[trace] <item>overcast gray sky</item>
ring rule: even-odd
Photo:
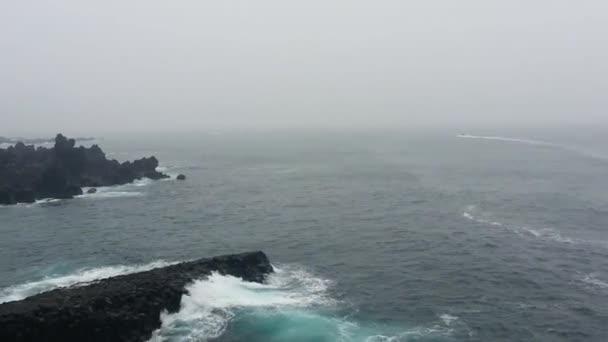
[[[358,1],[307,0],[179,1],[153,0],[129,1],[8,0],[0,2],[0,135],[25,132],[80,131],[94,133],[115,130],[202,130],[235,126],[274,127],[406,126],[446,123],[456,125],[499,123],[530,124],[608,121],[608,0],[474,0]]]

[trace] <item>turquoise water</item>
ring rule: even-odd
[[[57,287],[162,266],[176,261],[248,250],[264,250],[279,270],[264,286],[217,275],[193,282],[179,312],[163,316],[163,327],[153,336],[156,341],[608,341],[608,187],[608,134],[598,128],[583,130],[483,130],[462,138],[454,131],[221,133],[124,137],[106,137],[100,143],[109,156],[122,160],[155,154],[168,174],[186,173],[187,181],[142,181],[129,185],[99,189],[99,193],[69,200],[0,208],[0,301],[14,300]]]

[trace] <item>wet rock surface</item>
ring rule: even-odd
[[[36,147],[19,142],[5,149],[0,149],[0,204],[7,205],[23,202],[30,203],[37,199],[50,198],[57,198],[64,199],[83,194],[81,187],[95,187],[125,184],[145,177],[156,180],[170,177],[155,170],[159,163],[154,156],[133,161],[128,161],[121,163],[115,160],[108,160],[99,146],[93,145],[88,148],[81,146],[75,148],[75,141],[58,134],[55,139],[55,144],[53,148]]]
[[[214,271],[243,278],[248,281],[263,282],[267,274],[272,272],[272,266],[264,253],[258,251],[191,261],[143,272],[104,279],[88,285],[58,289],[36,295],[22,300],[0,304],[0,341],[135,341],[147,341],[155,330],[161,326],[160,314],[164,309],[171,313],[179,310],[181,297],[185,292],[185,286],[194,280],[203,278]]]

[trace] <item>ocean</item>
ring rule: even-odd
[[[392,341],[608,341],[608,129],[511,129],[462,131],[447,130],[223,132],[219,130],[205,133],[107,136],[98,142],[109,157],[124,161],[154,154],[161,161],[160,169],[171,175],[186,174],[187,180],[140,181],[122,186],[109,187],[76,198],[0,207],[0,302],[20,299],[50,289],[158,267],[184,260],[254,250],[266,252],[277,271],[262,285],[219,274],[193,282],[179,312],[162,315],[163,326],[155,332],[152,341]]]

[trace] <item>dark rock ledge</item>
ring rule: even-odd
[[[160,313],[164,310],[175,312],[179,310],[181,298],[185,292],[185,286],[194,280],[202,278],[214,271],[243,278],[248,281],[263,282],[267,274],[273,271],[271,264],[264,253],[258,251],[191,261],[143,272],[105,279],[85,286],[57,289],[30,297],[23,300],[0,304],[0,341],[60,341],[64,342],[81,341],[147,341],[155,330],[161,326]]]
[[[49,198],[58,198],[63,199],[82,194],[82,187],[96,187],[126,184],[145,177],[152,179],[170,178],[166,174],[156,171],[159,162],[154,156],[133,161],[128,161],[121,163],[115,160],[108,160],[99,146],[93,145],[88,148],[81,146],[75,148],[75,141],[58,134],[55,139],[55,145],[51,148],[37,147],[19,142],[5,149],[0,149],[0,204],[5,205],[14,204],[22,202],[31,203],[38,199]]]

